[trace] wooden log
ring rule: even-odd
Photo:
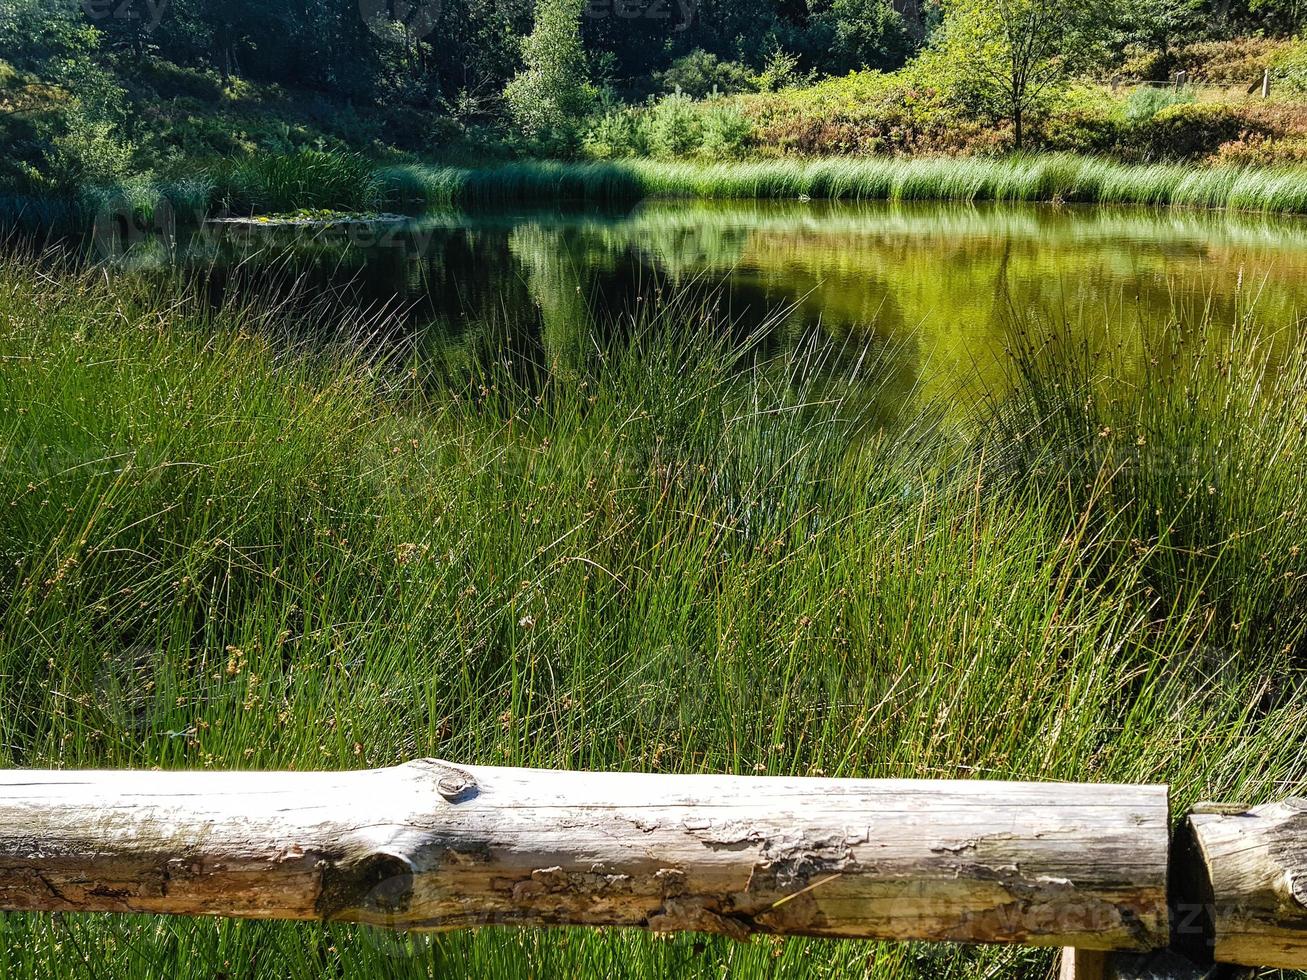
[[[1148,949],[1166,943],[1167,790],[1161,786],[1127,786],[587,773],[467,766],[423,760],[387,769],[338,773],[11,771],[0,774],[0,905],[3,909],[177,913],[259,918],[346,920],[405,929],[448,929],[487,923],[637,926],[659,931],[701,931],[743,938],[753,933],[1074,946],[1089,949]]]
[[[1196,912],[1206,919],[1215,960],[1239,965],[1307,969],[1307,799],[1299,798],[1249,809],[1201,804],[1186,820],[1192,840],[1189,849],[1196,854],[1201,874],[1197,883],[1187,887],[1190,907],[1176,906],[1180,917]]]

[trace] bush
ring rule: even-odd
[[[1165,159],[1184,160],[1200,158],[1216,151],[1222,144],[1248,134],[1256,125],[1235,105],[1221,103],[1193,103],[1167,106],[1131,129],[1130,141],[1134,151],[1145,159]]]
[[[1170,77],[1174,61],[1174,51],[1162,51],[1155,48],[1138,45],[1131,45],[1126,48],[1120,68],[1120,74],[1126,78],[1136,78],[1151,81],[1163,81]]]
[[[139,82],[150,85],[162,98],[177,97],[191,98],[208,103],[216,103],[222,101],[224,94],[223,80],[215,71],[181,67],[163,58],[148,56],[139,60],[133,68]]]
[[[54,139],[49,157],[50,177],[57,186],[72,189],[85,185],[114,184],[130,174],[134,148],[132,144],[118,136],[118,127],[108,120],[92,118],[80,110],[75,110],[66,115],[67,131]]]
[[[1273,92],[1286,90],[1290,93],[1307,93],[1307,42],[1296,41],[1282,48],[1272,57],[1270,66],[1273,73]]]
[[[1186,72],[1192,79],[1217,84],[1254,84],[1290,42],[1268,38],[1244,37],[1235,39],[1194,43],[1180,48],[1175,55],[1176,67]]]
[[[626,108],[613,108],[593,118],[582,138],[582,147],[586,156],[595,159],[610,159],[633,156],[641,156],[649,153],[648,127],[646,114],[642,110]]]
[[[1186,86],[1178,90],[1151,86],[1140,86],[1129,93],[1124,104],[1125,119],[1131,123],[1140,123],[1149,120],[1160,111],[1175,105],[1194,103],[1195,95],[1191,87]]]
[[[939,98],[937,87],[915,66],[891,75],[872,71],[852,73],[841,78],[826,80],[809,87],[789,89],[782,92],[738,97],[742,109],[753,124],[755,141],[769,152],[798,155],[955,153],[969,151],[993,129],[964,118]]]
[[[663,98],[651,109],[648,132],[649,151],[656,157],[667,158],[687,156],[697,151],[702,144],[704,135],[704,124],[695,102],[684,95],[671,95]]]
[[[1122,117],[1119,104],[1099,90],[1087,88],[1074,89],[1039,125],[1034,137],[1041,149],[1061,152],[1084,153],[1107,153],[1115,148],[1120,138],[1122,127]]]
[[[1222,165],[1248,167],[1265,167],[1307,163],[1307,139],[1300,135],[1280,138],[1261,135],[1249,135],[1223,144],[1212,157],[1213,161]]]
[[[675,60],[665,71],[654,74],[654,79],[661,90],[668,92],[679,92],[693,98],[704,98],[714,93],[729,94],[751,91],[756,87],[754,77],[746,67],[735,62],[721,60],[714,55],[699,48]]]
[[[728,104],[712,104],[703,115],[702,154],[712,159],[725,160],[741,157],[752,142],[753,127],[748,118],[736,106]]]
[[[798,71],[799,57],[785,51],[778,46],[771,53],[757,77],[758,88],[764,92],[771,92],[812,81],[812,73],[805,74]]]

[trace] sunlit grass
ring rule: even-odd
[[[67,234],[124,222],[146,231],[161,223],[190,225],[215,215],[276,213],[306,208],[369,211],[381,207],[411,211],[451,205],[474,207],[514,204],[631,204],[647,198],[774,199],[1084,203],[1219,208],[1282,213],[1307,213],[1307,167],[1227,168],[1185,164],[1134,165],[1074,155],[1036,155],[1001,158],[969,157],[790,159],[724,163],[664,162],[640,159],[608,162],[523,162],[473,169],[415,164],[378,166],[357,154],[304,150],[296,153],[209,164],[183,179],[164,181],[142,179],[111,187],[88,187],[66,198],[0,194],[0,231]]]
[[[1149,357],[1126,364],[1068,343],[1060,328],[1013,324],[1010,393],[947,428],[913,408],[886,416],[876,358],[810,344],[774,357],[678,297],[538,363],[496,343],[434,360],[381,321],[322,325],[302,307],[257,305],[215,313],[187,286],[118,280],[47,260],[0,259],[0,453],[0,764],[31,767],[358,768],[432,755],[475,763],[606,769],[883,776],[1171,781],[1177,809],[1200,797],[1254,802],[1301,792],[1307,611],[1307,352],[1249,321],[1218,347],[1199,321],[1161,325]],[[6,916],[0,976],[158,976],[722,976],[1026,976],[1048,964],[1047,953],[797,941],[742,944],[631,933],[490,931],[411,941],[339,927]]]
[[[480,170],[410,166],[382,171],[380,178],[387,199],[400,205],[467,204],[530,200],[631,201],[646,197],[793,199],[1006,201],[1165,205],[1285,212],[1307,212],[1307,168],[1255,169],[1214,168],[1183,164],[1132,165],[1085,157],[1047,155],[1009,158],[881,158],[765,161],[709,164],[635,160],[606,163],[564,164],[524,164]]]

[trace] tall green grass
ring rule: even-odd
[[[1132,165],[1085,157],[1049,155],[998,159],[961,158],[782,160],[712,164],[642,161],[572,164],[519,164],[482,170],[409,166],[381,171],[382,197],[400,207],[530,201],[631,202],[647,197],[693,197],[697,198],[994,201],[1089,203],[1218,208],[1297,213],[1307,212],[1307,168],[1249,169],[1203,167],[1183,164]]]
[[[376,206],[380,199],[380,187],[373,163],[360,154],[302,149],[294,153],[261,155],[239,160],[222,162],[209,169],[208,176],[213,185],[212,200],[214,206],[228,212],[243,213],[267,213],[307,208],[367,210]]]
[[[186,178],[169,181],[141,180],[111,187],[87,187],[63,199],[15,194],[0,196],[0,231],[71,236],[111,221],[148,228],[162,207],[170,220],[194,223],[214,214],[271,213],[306,208],[364,211],[383,207],[414,212],[437,206],[479,207],[531,203],[628,205],[646,198],[773,199],[1053,202],[1220,208],[1283,213],[1307,213],[1307,167],[1226,168],[1179,164],[1129,165],[1088,157],[1050,155],[1004,158],[878,158],[701,163],[637,160],[597,163],[523,162],[476,169],[420,165],[379,166],[358,154],[305,150],[296,153],[217,162]]]
[[[1201,321],[1166,325],[1143,363],[1077,344],[1078,326],[1013,325],[1012,387],[961,426],[867,411],[881,383],[877,358],[809,343],[776,357],[676,295],[633,319],[602,323],[560,373],[492,334],[446,358],[424,355],[383,320],[339,324],[327,337],[301,303],[210,309],[185,285],[106,278],[46,259],[0,259],[0,589],[0,765],[355,768],[432,755],[478,763],[671,771],[1173,782],[1177,809],[1201,797],[1253,802],[1303,792],[1307,640],[1307,348],[1246,322],[1227,346],[1213,346]],[[493,930],[410,940],[344,927],[7,915],[0,923],[0,973],[7,977],[635,976],[1018,977],[1048,969],[1048,953],[806,941],[735,943],[619,932]]]

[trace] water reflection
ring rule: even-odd
[[[1219,213],[1040,206],[651,202],[625,212],[436,213],[401,227],[375,230],[207,230],[177,248],[144,241],[130,253],[138,264],[150,250],[202,277],[213,304],[296,285],[300,294],[350,310],[389,309],[434,348],[487,343],[488,323],[508,332],[492,339],[551,372],[575,371],[594,332],[621,330],[643,303],[659,303],[669,291],[700,293],[741,336],[771,322],[770,344],[821,341],[853,360],[870,348],[886,353],[885,396],[964,402],[1003,383],[1005,353],[1033,323],[1074,331],[1090,350],[1142,350],[1148,335],[1168,320],[1227,335],[1255,312],[1258,322],[1295,331],[1307,286],[1307,223],[1299,219]]]

